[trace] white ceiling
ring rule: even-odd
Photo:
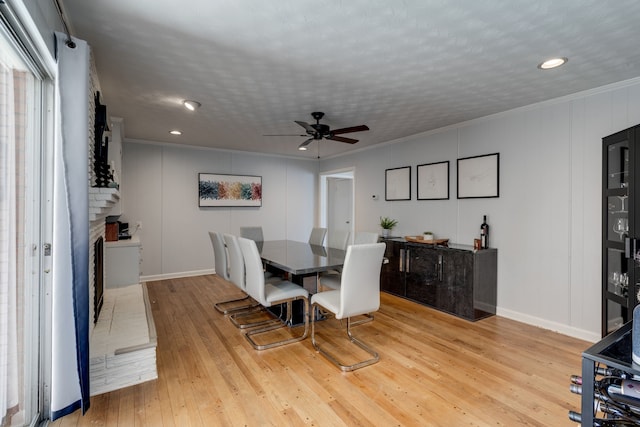
[[[640,1],[630,0],[216,0],[62,0],[73,35],[88,41],[92,48],[108,114],[124,118],[126,138],[306,157],[325,157],[619,81],[640,76]],[[311,111],[325,111],[324,123],[336,128],[367,124],[370,131],[342,135],[361,140],[353,145],[332,141],[315,142],[307,153],[296,149],[305,136],[268,137],[263,134],[305,134],[293,120],[312,122]],[[569,62],[561,68],[542,72],[536,65],[554,55],[569,57]],[[203,106],[191,114],[180,105],[183,99],[195,99]],[[183,136],[168,135],[173,128],[183,130]]]

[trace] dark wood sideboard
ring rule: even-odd
[[[383,265],[381,275],[381,290],[449,313],[473,321],[496,314],[497,277],[497,249],[492,248],[474,251],[472,246],[453,244],[446,246],[439,246],[408,242],[403,239],[385,239],[387,245],[385,257],[390,261]]]

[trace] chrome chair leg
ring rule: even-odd
[[[261,306],[256,306],[256,309],[252,310],[248,310],[236,312],[230,314],[229,318],[233,325],[240,329],[245,329],[269,325],[278,324],[282,324],[282,319],[276,317],[263,307]],[[252,316],[260,312],[264,312],[270,314],[271,318],[258,321],[250,322],[242,322],[241,319]]]
[[[217,311],[225,315],[230,314],[234,312],[241,311],[259,306],[260,304],[254,300],[252,302],[251,297],[247,295],[246,297],[228,300],[216,303],[214,306]],[[249,303],[244,305],[229,307],[231,308],[225,308],[226,305],[233,303],[238,303],[243,301],[249,301]]]
[[[245,333],[245,337],[256,350],[263,350],[281,346],[303,340],[307,337],[309,328],[309,302],[307,298],[302,298],[304,305],[304,330],[301,335],[292,337],[284,340],[276,341],[264,344],[260,344],[255,341],[253,337],[264,333],[285,327],[291,327],[292,319],[292,300],[287,301],[287,315],[285,320],[281,320],[280,325],[268,326],[263,328],[251,330]]]
[[[330,353],[325,350],[316,342],[315,335],[315,320],[312,316],[311,323],[311,338],[314,349],[320,353],[335,365],[339,367],[342,371],[347,372],[355,370],[375,363],[379,361],[379,354],[374,350],[363,342],[352,335],[351,330],[352,323],[351,318],[347,318],[347,334],[349,341],[357,346],[372,356],[371,358],[349,365],[343,363]],[[312,313],[314,308],[317,304],[313,304],[311,307]]]
[[[354,321],[351,322],[351,326],[355,326],[370,322],[374,320],[374,315],[371,313],[367,313],[361,316],[364,316],[364,318]]]

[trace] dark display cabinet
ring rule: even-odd
[[[410,243],[400,239],[387,240],[386,258],[390,261],[383,266],[381,276],[381,290],[397,295],[470,320],[476,320],[495,314],[496,302],[497,267],[497,249],[487,249],[475,251],[471,246],[463,245],[436,246],[418,243]]]
[[[609,334],[631,319],[633,308],[637,306],[640,276],[637,262],[640,245],[639,219],[640,209],[635,209],[638,204],[639,174],[637,169],[640,165],[640,150],[637,143],[639,138],[640,126],[636,126],[603,138],[602,253],[602,336]]]

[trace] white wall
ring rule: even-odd
[[[355,166],[356,199],[355,230],[378,230],[378,216],[388,215],[400,221],[393,235],[415,235],[427,229],[456,243],[471,244],[478,236],[482,216],[486,213],[491,228],[490,245],[498,249],[498,314],[594,341],[600,338],[601,220],[601,138],[640,123],[640,78],[599,89],[519,109],[432,132],[411,136],[380,147],[321,162],[320,172]],[[496,199],[456,199],[456,158],[500,152],[500,197]],[[416,166],[420,164],[450,160],[450,199],[445,201],[416,201]],[[412,165],[412,201],[384,201],[384,169]],[[371,199],[373,194],[379,195],[378,201]]]
[[[60,19],[54,2],[50,0],[21,0],[38,29],[43,40],[46,44],[47,49],[53,58],[55,58],[55,39],[52,32],[57,31],[64,32],[64,28]]]
[[[133,229],[137,221],[142,221],[143,260],[142,273],[145,278],[172,277],[213,271],[212,249],[206,232],[213,229],[237,234],[242,224],[262,224],[267,239],[287,238],[305,240],[312,226],[317,223],[317,173],[353,167],[355,171],[355,230],[378,230],[379,216],[388,215],[399,220],[395,235],[413,235],[429,229],[453,242],[470,244],[479,234],[479,226],[485,213],[491,228],[491,246],[498,248],[498,314],[593,341],[600,337],[601,218],[601,137],[640,123],[640,78],[598,89],[391,142],[382,146],[318,162],[187,147],[125,141],[123,164],[125,219]],[[197,176],[199,172],[262,175],[264,188],[262,208],[197,208]],[[500,152],[500,198],[456,200],[456,158]],[[451,162],[450,199],[443,201],[416,201],[415,165],[446,160]],[[412,201],[384,201],[384,169],[412,165]]]
[[[125,210],[120,220],[129,222],[130,230],[134,230],[139,220],[143,227],[137,232],[142,242],[142,277],[147,280],[200,274],[214,271],[213,253],[207,231],[218,231],[238,234],[241,225],[261,225],[266,239],[292,239],[306,241],[315,222],[318,165],[316,161],[300,160],[190,147],[136,142],[125,139],[123,154],[123,194]],[[214,173],[262,176],[263,192],[263,207],[198,208],[198,173]]]

